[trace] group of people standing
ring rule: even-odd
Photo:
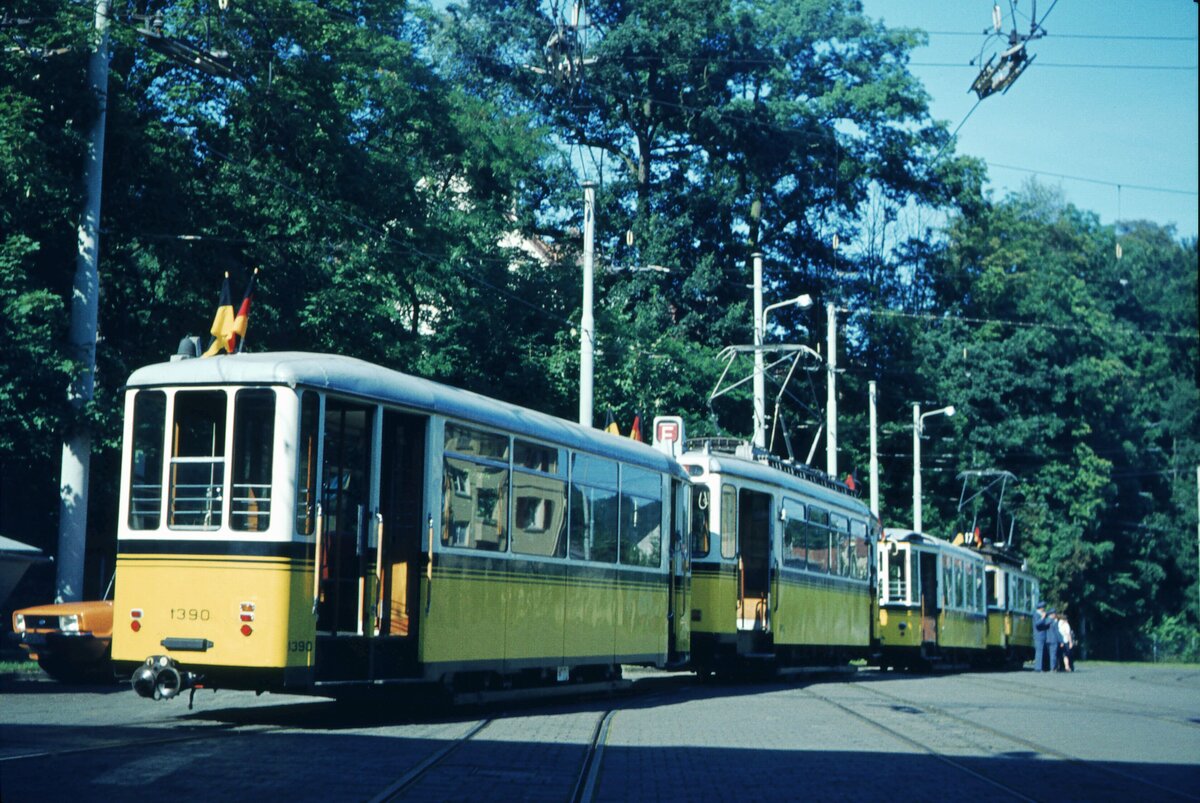
[[[1047,612],[1045,602],[1038,602],[1033,622],[1034,632],[1034,672],[1051,671],[1074,671],[1075,645],[1074,634],[1066,617],[1052,608]]]

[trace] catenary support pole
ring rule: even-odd
[[[56,601],[78,601],[82,595],[86,547],[91,434],[84,415],[85,406],[93,399],[98,313],[99,273],[98,269],[99,231],[107,100],[109,0],[97,0],[95,7],[95,47],[89,59],[88,82],[97,104],[83,170],[85,200],[77,232],[77,259],[73,284],[69,331],[70,356],[76,361],[76,372],[68,391],[68,399],[75,418],[63,443],[60,478],[60,508],[56,584]]]
[[[753,266],[753,291],[754,323],[753,340],[754,344],[753,407],[754,446],[765,449],[766,445],[765,400],[765,379],[764,358],[761,348],[764,341],[764,323],[762,262],[763,254],[757,252],[751,255]]]
[[[584,240],[583,263],[583,294],[581,318],[581,347],[579,417],[579,424],[589,427],[593,426],[593,370],[594,348],[594,323],[593,308],[594,302],[593,279],[595,207],[595,184],[591,182],[584,182]]]
[[[878,458],[877,443],[877,384],[872,379],[869,383],[869,415],[870,437],[870,509],[878,519],[879,515]]]
[[[920,456],[920,433],[921,425],[919,404],[913,403],[913,529],[916,533],[921,531],[922,523],[921,496],[922,492],[921,485]]]
[[[836,399],[836,372],[837,361],[836,338],[836,306],[832,303],[827,303],[827,353],[826,357],[827,375],[826,436],[827,449],[826,471],[829,476],[837,478],[837,422]]]

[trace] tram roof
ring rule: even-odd
[[[682,477],[687,474],[671,457],[646,444],[478,394],[345,356],[302,352],[267,352],[188,359],[145,366],[134,371],[126,385],[132,387],[211,385],[256,385],[271,384],[335,391],[425,411],[646,466]]]
[[[953,544],[946,540],[904,528],[884,528],[884,537],[886,541],[920,544],[970,557],[975,560],[984,561],[984,556],[977,551],[963,546]]]
[[[755,460],[728,454],[719,454],[697,451],[689,451],[680,456],[681,461],[700,462],[711,473],[740,477],[753,481],[793,489],[809,498],[816,498],[827,503],[869,513],[867,506],[853,496],[830,489],[797,475],[786,472]]]

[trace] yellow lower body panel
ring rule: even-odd
[[[283,557],[184,556],[140,554],[118,556],[112,651],[113,660],[141,662],[149,656],[167,654],[183,662],[216,666],[267,668],[303,667],[312,665],[315,621],[311,611],[312,563]],[[172,651],[170,644],[191,644],[186,650]]]
[[[866,646],[870,643],[872,606],[869,589],[865,585],[841,584],[811,584],[786,578],[778,586],[778,604],[770,615],[776,644],[846,646]]]

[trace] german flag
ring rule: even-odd
[[[243,345],[248,325],[248,320],[255,288],[258,269],[256,268],[253,273],[235,318],[232,323],[227,345],[227,351],[240,353]]]
[[[639,442],[643,442],[643,439],[641,429],[641,422],[640,413],[635,412],[634,417],[629,436],[632,439]]]
[[[607,419],[604,431],[610,434],[619,436],[620,432],[619,427],[616,422],[611,407],[607,413]]]
[[[202,357],[209,357],[217,355],[223,350],[227,351],[228,338],[234,324],[234,315],[231,298],[229,275],[226,271],[222,286],[218,308],[211,327],[210,332],[215,339]]]

